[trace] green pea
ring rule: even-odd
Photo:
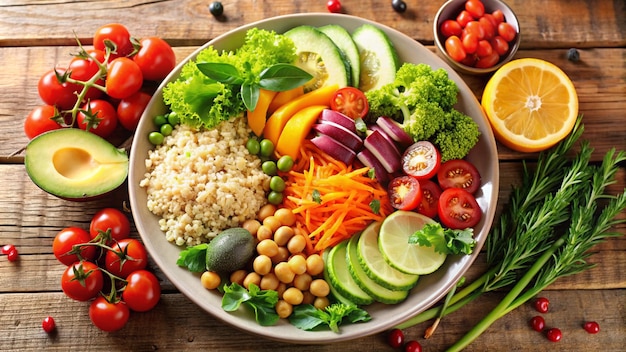
[[[263,139],[260,143],[260,155],[263,156],[270,156],[273,154],[274,150],[274,145],[272,141],[268,139]]]
[[[164,124],[160,126],[160,133],[164,136],[170,136],[173,130],[173,126],[171,124],[167,123]]]
[[[268,195],[268,197],[267,198],[269,203],[275,205],[281,204],[283,200],[283,196],[282,192],[271,191]]]
[[[247,140],[246,147],[250,154],[254,155],[258,155],[260,151],[260,145],[259,141],[255,138],[251,138]]]
[[[167,115],[167,119],[168,123],[174,126],[180,123],[180,119],[177,113],[175,112],[171,112]]]
[[[150,132],[148,136],[149,141],[154,145],[158,145],[162,144],[164,140],[164,135],[159,132]]]
[[[279,192],[283,192],[286,186],[285,181],[279,176],[272,176],[270,180],[270,188],[272,191]]]
[[[165,115],[158,115],[154,117],[154,121],[155,125],[160,126],[166,123],[167,123],[167,119]]]
[[[278,170],[282,172],[289,172],[293,166],[294,162],[292,157],[288,155],[283,155],[285,156],[280,157],[277,163]]]
[[[262,167],[263,172],[268,175],[272,176],[277,175],[277,167],[275,162],[271,160],[270,160],[263,162]]]

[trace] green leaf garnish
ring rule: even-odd
[[[476,243],[473,237],[473,228],[461,229],[444,229],[440,223],[431,223],[425,225],[422,229],[417,231],[409,237],[408,244],[417,244],[422,246],[433,247],[435,251],[444,254],[471,254]]]

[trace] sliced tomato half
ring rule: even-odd
[[[438,214],[438,204],[442,191],[440,187],[434,182],[430,180],[423,180],[419,181],[422,192],[422,199],[420,203],[417,208],[417,212],[422,214],[431,218],[435,218]]]
[[[407,148],[403,154],[402,159],[402,166],[403,170],[406,174],[414,177],[419,180],[426,180],[431,178],[436,174],[440,167],[441,163],[441,155],[438,149],[429,141],[418,141]]]
[[[461,188],[448,188],[443,191],[439,199],[438,206],[438,213],[441,223],[447,227],[453,229],[463,229],[475,226],[482,219],[482,211],[473,195],[467,191]]]
[[[475,166],[466,160],[460,159],[455,159],[444,162],[437,173],[437,179],[439,184],[443,190],[450,188],[462,188],[473,194],[480,188],[481,178],[479,172]]]
[[[340,112],[347,116],[351,117],[353,119],[362,118],[369,112],[369,105],[365,94],[359,89],[352,87],[345,87],[337,90],[330,101],[330,106],[332,110]]]
[[[389,183],[388,190],[388,195],[393,207],[399,210],[406,210],[408,211],[416,209],[422,199],[422,193],[420,183],[415,178],[408,176],[400,176],[395,178]]]

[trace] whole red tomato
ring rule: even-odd
[[[49,105],[55,106],[61,110],[69,110],[74,106],[77,100],[76,92],[79,92],[81,88],[79,85],[66,82],[61,83],[57,76],[62,77],[66,72],[66,68],[55,68],[43,74],[38,82],[38,93],[43,102]]]
[[[103,64],[104,60],[104,52],[97,50],[92,50],[88,52],[90,58],[74,57],[70,62],[68,69],[71,78],[76,80],[85,82],[90,80],[100,72],[100,68],[96,60]],[[101,97],[103,93],[102,91],[96,88],[92,87],[87,92],[84,98],[84,101],[96,99]],[[105,81],[99,78],[95,83],[103,86]]]
[[[175,54],[171,46],[164,40],[158,37],[150,37],[146,38],[143,38],[140,42],[141,47],[137,53],[133,56],[133,60],[139,65],[143,75],[144,80],[159,81],[163,79],[172,71],[176,64],[176,59]]]
[[[160,299],[161,289],[158,280],[154,274],[146,270],[133,271],[126,279],[127,283],[122,294],[122,299],[132,311],[143,312],[148,311],[154,308]]]
[[[61,287],[66,296],[79,301],[86,301],[96,297],[103,287],[103,274],[99,267],[94,263],[86,261],[77,262],[67,267],[62,275],[61,282]]]
[[[82,246],[76,251],[74,250],[74,246],[88,243],[91,239],[90,235],[83,229],[76,227],[69,227],[61,230],[55,237],[53,241],[53,254],[59,261],[67,266],[71,265],[81,260],[81,259],[91,261],[96,257],[97,248],[94,246]],[[78,255],[79,252],[80,258]]]
[[[110,102],[103,100],[98,99],[90,101],[82,107],[82,110],[90,112],[92,116],[95,116],[95,119],[90,117],[82,111],[78,113],[77,120],[79,128],[83,129],[105,138],[111,135],[117,126],[117,115],[116,110]]]
[[[115,275],[124,279],[132,272],[138,270],[145,269],[147,265],[147,252],[144,246],[140,241],[130,238],[119,240],[113,247],[114,251],[108,250],[105,256],[105,269],[114,275]]]
[[[62,128],[53,118],[58,115],[58,111],[54,106],[48,105],[43,105],[35,108],[29,113],[24,122],[24,131],[27,137],[31,139],[45,132]]]
[[[122,301],[112,302],[107,301],[103,296],[98,296],[91,304],[89,308],[89,317],[93,324],[100,329],[107,332],[113,332],[122,329],[126,324],[130,316],[130,312],[126,304]]]
[[[106,40],[107,41],[115,44],[116,48],[114,57],[123,57],[131,54],[134,49],[131,41],[131,37],[128,29],[124,25],[117,23],[110,23],[98,28],[94,34],[93,43],[94,48],[98,50],[105,51],[107,46]]]
[[[105,86],[106,86],[106,91],[109,96],[116,99],[124,99],[139,91],[143,83],[143,75],[139,66],[131,59],[123,57],[115,59],[109,63]]]
[[[99,235],[102,232],[110,231],[111,238],[117,241],[130,237],[130,222],[124,213],[117,209],[113,208],[104,208],[96,213],[91,219],[89,233],[92,239]]]
[[[136,128],[142,115],[152,96],[144,92],[140,91],[122,100],[118,103],[117,111],[118,121],[124,128],[130,131],[134,131]]]

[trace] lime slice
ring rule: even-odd
[[[415,244],[409,244],[408,239],[414,232],[421,229],[426,224],[435,222],[430,218],[415,212],[405,211],[396,211],[386,218],[381,225],[378,242],[380,251],[385,259],[391,266],[400,271],[408,274],[423,275],[429,274],[437,270],[445,261],[447,255],[436,252],[433,247],[422,246]]]
[[[359,262],[368,276],[375,282],[382,286],[391,290],[408,290],[415,286],[419,276],[417,275],[404,273],[390,266],[385,259],[380,251],[378,244],[378,239],[381,222],[372,222],[362,233],[359,238],[358,245],[358,251],[357,253]]]

